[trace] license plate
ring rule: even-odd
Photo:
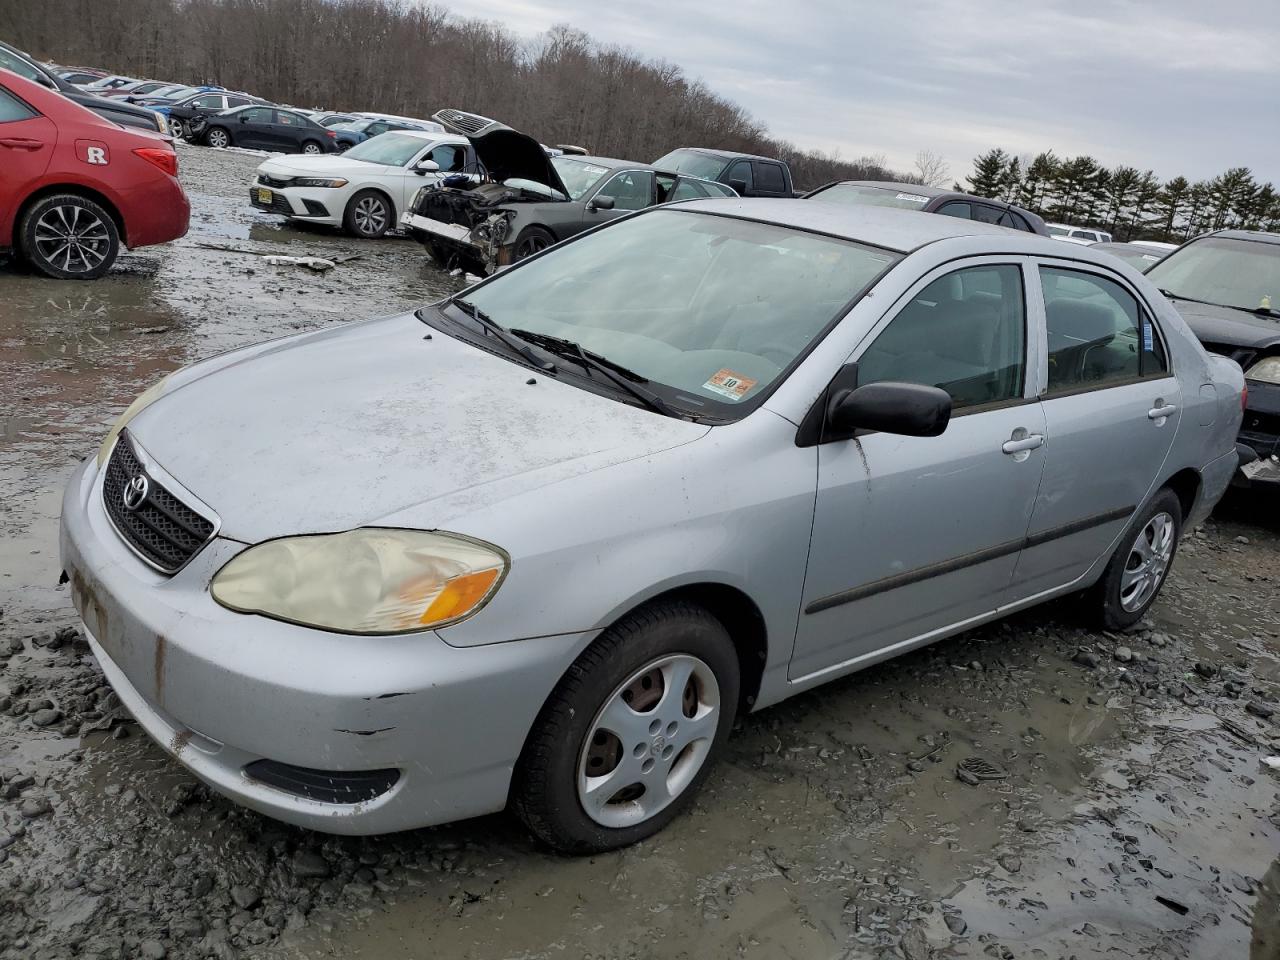
[[[260,188],[257,191],[257,196],[260,203],[270,205],[273,200],[273,195],[271,190]]]

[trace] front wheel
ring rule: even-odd
[[[1180,500],[1171,490],[1165,489],[1142,511],[1123,537],[1094,591],[1103,625],[1109,629],[1123,629],[1140,620],[1154,602],[1166,578],[1175,556],[1182,526],[1182,512]]]
[[[536,226],[530,226],[521,231],[514,244],[513,261],[519,261],[540,252],[556,242],[554,235],[544,228]]]
[[[168,121],[169,134],[176,139],[184,139],[187,135],[187,130],[182,120],[175,117],[170,117]]]
[[[515,812],[538,838],[562,853],[595,854],[634,843],[662,830],[690,802],[728,738],[738,703],[740,676],[736,651],[724,626],[703,609],[685,602],[668,602],[637,611],[606,631],[574,662],[551,695],[533,726],[516,769],[511,795]]]
[[[112,217],[97,203],[74,193],[44,197],[25,212],[18,229],[18,247],[23,259],[45,275],[59,279],[96,279],[108,270],[117,257],[120,247],[119,232]]]
[[[393,214],[389,200],[382,193],[372,190],[358,192],[350,201],[344,213],[344,225],[349,232],[360,238],[373,239],[382,237],[391,226]]]
[[[231,139],[229,133],[224,129],[220,127],[213,127],[207,131],[204,138],[207,145],[217,149],[224,149],[231,145]]]

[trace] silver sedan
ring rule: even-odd
[[[687,805],[724,746],[735,716],[1054,596],[1082,592],[1081,608],[1115,629],[1138,620],[1160,593],[1183,530],[1205,518],[1233,475],[1244,377],[1232,361],[1207,355],[1162,295],[1138,273],[1108,255],[983,224],[905,211],[780,200],[709,200],[646,210],[551,248],[451,298],[416,311],[249,347],[180,370],[139,397],[69,483],[62,516],[62,561],[93,649],[119,696],[158,743],[212,787],[270,817],[337,834],[390,832],[513,808],[538,838],[561,850],[587,853],[625,845],[658,831]]]

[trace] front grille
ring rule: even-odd
[[[444,126],[456,129],[464,134],[473,134],[494,122],[489,118],[450,108],[438,110],[432,117]]]
[[[107,465],[102,491],[104,507],[116,530],[128,544],[153,566],[166,573],[174,573],[188,562],[212,537],[215,527],[213,523],[181,501],[149,475],[133,450],[127,433],[121,433]],[[139,476],[145,478],[145,495],[131,508],[125,501],[126,487]]]
[[[271,177],[267,175],[258,174],[258,183],[266,187],[280,189],[288,186],[292,183],[292,178],[279,179]]]
[[[354,804],[370,800],[388,791],[399,779],[399,770],[391,768],[362,771],[329,771],[307,768],[265,759],[248,764],[243,772],[253,779],[280,790],[315,801],[334,804]]]
[[[293,208],[285,196],[277,193],[272,195],[272,200],[270,204],[263,203],[258,198],[257,190],[253,188],[250,192],[251,204],[257,208],[291,216],[295,214]]]

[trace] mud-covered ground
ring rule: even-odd
[[[1280,506],[1235,495],[1206,527],[1184,541],[1171,579],[1148,621],[1122,637],[1087,631],[1067,600],[874,668],[740,721],[728,754],[688,814],[657,838],[619,853],[574,861],[540,851],[507,816],[381,838],[339,839],[279,825],[209,794],[125,719],[82,642],[65,588],[56,587],[59,494],[76,461],[92,453],[111,419],[143,388],[176,366],[252,341],[405,307],[456,288],[408,241],[357,242],[326,231],[293,229],[247,206],[247,183],[257,157],[183,147],[181,173],[194,202],[192,233],[181,242],[128,255],[98,283],[59,283],[0,269],[0,957],[547,958],[1092,958],[1272,958],[1280,956],[1280,777],[1263,760],[1280,754]],[[359,256],[324,274],[265,264],[267,253]],[[959,762],[980,757],[1008,777],[972,785],[956,777]]]

